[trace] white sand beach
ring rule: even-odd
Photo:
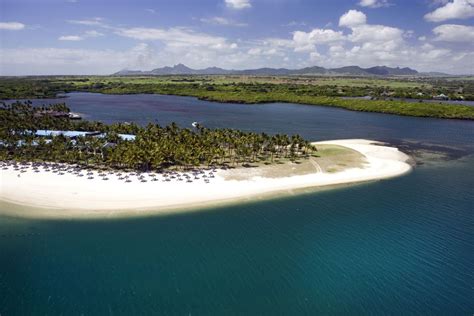
[[[0,201],[34,207],[20,213],[13,211],[17,216],[70,218],[123,216],[177,212],[198,207],[275,194],[286,194],[298,189],[354,183],[384,179],[399,176],[410,171],[411,167],[406,161],[410,158],[396,148],[381,145],[374,141],[361,139],[351,139],[319,142],[313,144],[318,145],[328,144],[342,146],[356,151],[366,157],[363,166],[334,172],[324,172],[316,165],[311,173],[278,177],[264,177],[255,173],[252,169],[240,168],[225,170],[208,171],[203,174],[188,176],[179,173],[167,177],[159,174],[143,174],[139,180],[135,174],[127,174],[134,181],[124,182],[123,175],[111,174],[106,181],[98,175],[99,171],[94,171],[89,176],[83,171],[83,175],[67,173],[61,175],[57,173],[33,170],[31,166],[21,172],[10,167],[0,170]],[[230,176],[243,175],[243,180],[234,180]],[[9,212],[7,209],[0,212]]]

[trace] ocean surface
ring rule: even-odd
[[[417,118],[349,111],[325,107],[276,103],[257,105],[223,104],[200,101],[194,98],[156,95],[111,95],[72,93],[59,100],[35,100],[35,104],[65,102],[73,110],[92,120],[100,120],[108,123],[117,121],[154,122],[165,125],[173,121],[188,128],[195,120],[207,127],[227,127],[271,133],[298,133],[310,140],[365,138],[383,141],[396,145],[413,156],[416,166],[413,173],[394,179],[241,204],[176,215],[107,220],[33,220],[0,216],[0,315],[322,315],[473,315],[474,309],[474,122],[469,121]],[[17,207],[2,203],[1,208]]]

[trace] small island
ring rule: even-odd
[[[164,127],[154,124],[141,127],[133,123],[106,124],[84,120],[73,120],[70,115],[47,115],[47,113],[70,113],[65,103],[34,108],[29,102],[17,102],[0,108],[1,131],[0,138],[1,181],[0,200],[16,204],[31,206],[35,209],[10,208],[17,216],[75,218],[88,217],[133,216],[144,214],[178,212],[215,204],[265,196],[278,196],[306,188],[339,185],[395,177],[410,171],[412,167],[407,163],[408,157],[397,149],[369,140],[338,140],[312,143],[298,135],[271,135],[227,129],[208,129],[197,123],[190,128],[182,128],[174,124]]]

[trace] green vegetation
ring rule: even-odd
[[[248,173],[236,172],[231,170],[221,173],[226,180],[249,180],[254,177],[273,178],[277,178],[311,174],[322,172],[331,173],[338,172],[353,168],[364,168],[367,161],[364,155],[352,149],[338,145],[326,144],[317,144],[317,152],[315,152],[306,159],[295,162],[288,161],[287,159],[279,159],[277,163],[270,164],[266,163],[260,163],[252,164],[252,167],[258,167]]]
[[[349,148],[336,145],[323,144],[325,145],[318,145],[317,159],[316,160],[321,169],[327,172],[336,172],[341,171],[348,168],[362,168],[366,162],[365,157],[358,152]]]
[[[123,169],[152,170],[172,168],[188,168],[215,165],[246,165],[257,162],[271,164],[280,159],[295,161],[309,157],[315,149],[310,143],[298,135],[270,135],[227,129],[208,129],[198,126],[193,130],[180,128],[174,123],[166,127],[150,124],[144,128],[133,124],[117,124],[107,125],[95,122],[81,122],[71,121],[67,116],[55,117],[48,114],[54,112],[66,112],[70,110],[63,104],[59,104],[37,108],[28,103],[18,102],[0,107],[0,160],[41,161],[68,163],[89,166]],[[39,129],[60,129],[104,132],[103,136],[78,136],[73,139],[62,135],[51,137],[39,137],[34,134]],[[117,134],[133,132],[137,137],[133,140],[124,140]]]
[[[61,92],[79,91],[112,94],[127,94],[150,93],[199,97],[204,100],[223,102],[250,103],[285,102],[337,107],[357,111],[376,112],[411,116],[462,119],[474,119],[474,107],[440,103],[408,102],[392,99],[397,98],[407,98],[414,99],[429,98],[442,93],[454,99],[474,100],[474,85],[472,80],[424,79],[394,79],[306,77],[257,77],[235,76],[175,76],[153,77],[149,76],[135,77],[96,77],[44,77],[6,78],[0,79],[0,98],[5,99],[36,98],[52,97]],[[361,97],[368,96],[372,99],[344,99],[344,97]]]

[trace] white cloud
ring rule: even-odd
[[[247,25],[249,24],[236,22],[223,17],[214,17],[210,18],[204,18],[200,19],[201,22],[210,24],[228,26],[235,26],[240,27],[249,26]]]
[[[250,55],[258,55],[262,53],[262,49],[260,48],[253,48],[249,49],[247,53]]]
[[[83,37],[75,35],[68,35],[66,36],[60,36],[58,39],[58,40],[63,41],[80,41],[84,39]]]
[[[273,39],[267,42],[267,46],[274,46],[282,48],[282,52],[287,56],[291,48],[294,52],[290,60],[297,60],[306,55],[308,59],[300,63],[292,62],[295,67],[318,65],[328,67],[337,67],[351,65],[358,65],[362,67],[370,67],[376,65],[385,65],[393,67],[400,66],[407,66],[423,71],[442,71],[450,73],[464,73],[466,69],[473,69],[471,60],[474,54],[465,48],[449,49],[430,44],[418,46],[405,40],[415,36],[415,32],[385,25],[368,24],[366,14],[352,9],[341,16],[340,25],[347,27],[350,31],[349,35],[329,28],[323,29],[316,29],[310,32],[297,31],[293,33],[293,37],[291,41],[283,39]],[[420,36],[421,41],[427,39]]]
[[[294,41],[290,39],[274,38],[267,38],[262,40],[254,42],[249,43],[253,48],[253,46],[269,48],[286,49],[293,49],[295,46]]]
[[[359,25],[352,28],[352,34],[348,37],[354,42],[363,42],[382,43],[390,41],[403,42],[403,31],[400,29],[388,26],[380,25],[367,25]]]
[[[433,29],[433,32],[436,36],[435,41],[457,42],[474,43],[474,26],[470,26],[450,24],[444,24],[437,27]]]
[[[87,38],[92,38],[97,37],[104,36],[104,34],[94,30],[84,32],[82,35],[72,35],[60,36],[58,39],[58,40],[63,41],[81,41]]]
[[[357,10],[350,10],[340,17],[339,22],[339,26],[346,27],[351,27],[359,25],[362,25],[366,23],[366,15],[363,13]]]
[[[225,0],[225,2],[226,6],[230,8],[239,10],[241,9],[250,8],[251,6],[250,0]]]
[[[101,74],[109,74],[121,68],[149,67],[151,63],[157,63],[159,57],[151,50],[147,44],[142,43],[128,50],[124,51],[108,50],[78,49],[52,48],[32,48],[10,49],[0,49],[0,53],[2,56],[2,74],[16,74],[20,73],[27,74],[88,74],[92,73]]]
[[[144,10],[148,12],[148,13],[155,14],[156,12],[156,10],[154,9],[149,8]]]
[[[225,38],[196,32],[186,28],[180,28],[176,27],[174,28],[165,29],[151,28],[137,28],[121,29],[115,33],[121,36],[137,39],[144,41],[152,41],[156,40],[161,41],[168,45],[176,47],[178,46],[183,47],[187,46],[217,48],[230,46]]]
[[[89,31],[86,31],[84,34],[85,37],[97,37],[104,36],[104,34],[100,32],[93,30]]]
[[[17,22],[0,22],[0,29],[5,30],[21,30],[25,28],[25,24]]]
[[[466,19],[474,16],[474,0],[453,0],[452,2],[448,2],[443,6],[429,13],[424,16],[425,20],[432,22],[440,22],[445,21],[451,19]]]
[[[351,10],[340,17],[340,26],[347,26],[352,31],[346,37],[349,42],[346,46],[336,45],[331,45],[328,56],[328,62],[340,65],[347,65],[354,64],[363,66],[384,65],[399,66],[406,63],[406,56],[411,54],[410,48],[405,41],[404,37],[408,37],[413,35],[411,31],[405,32],[399,28],[383,25],[376,25],[368,24],[366,15],[361,12],[355,10]]]
[[[118,35],[149,42],[152,45],[160,46],[160,50],[156,52],[155,56],[160,56],[155,65],[167,65],[179,63],[184,63],[192,67],[202,67],[213,66],[230,67],[241,62],[250,57],[243,54],[243,51],[247,48],[242,48],[236,43],[222,37],[196,32],[187,28],[176,28],[167,29],[147,28],[139,28],[121,29],[116,32]]]
[[[307,24],[305,22],[301,21],[302,22],[295,21],[291,21],[291,22],[281,25],[286,27],[301,26],[306,26]]]
[[[248,49],[247,54],[251,55],[251,62],[255,64],[258,67],[262,67],[263,62],[266,66],[270,62],[276,62],[275,67],[281,67],[282,65],[280,59],[283,59],[293,52],[296,47],[294,41],[290,39],[274,38],[266,38],[266,39],[243,43],[242,48]]]
[[[359,6],[373,8],[385,7],[390,6],[390,3],[386,0],[360,0],[359,5]]]
[[[345,36],[341,32],[328,29],[314,29],[310,32],[297,31],[293,33],[293,40],[295,48],[295,51],[310,51],[314,50],[317,44],[323,44],[338,41],[345,40]]]
[[[448,24],[434,29],[432,38],[421,37],[416,41],[418,34],[391,26],[370,24],[365,14],[355,9],[345,13],[339,21],[344,30],[338,30],[330,26],[308,30],[297,30],[290,36],[247,40],[230,38],[197,31],[184,27],[156,28],[132,27],[128,28],[106,25],[102,19],[76,20],[72,23],[95,27],[97,29],[72,35],[65,35],[62,40],[85,39],[104,35],[97,31],[108,30],[120,36],[140,41],[137,45],[126,50],[90,49],[33,48],[23,47],[15,49],[0,48],[0,73],[5,74],[21,75],[28,74],[109,74],[124,68],[147,70],[168,65],[183,63],[193,68],[202,68],[213,66],[234,69],[269,67],[297,68],[317,65],[327,67],[337,67],[351,65],[366,67],[377,65],[398,66],[407,66],[422,71],[439,71],[451,73],[465,73],[467,69],[474,69],[474,54],[471,46],[460,42],[461,38],[471,42],[472,27],[462,28]],[[207,23],[225,24],[232,20],[208,18]]]
[[[82,25],[93,26],[102,26],[106,25],[103,22],[103,18],[99,17],[96,17],[91,19],[77,20],[68,20],[69,23]]]
[[[403,42],[387,41],[383,46],[369,41],[361,42],[353,42],[348,39],[342,41],[326,42],[319,50],[319,44],[313,51],[295,52],[293,39],[283,39],[271,38],[265,40],[234,43],[221,44],[221,49],[199,46],[191,46],[178,43],[171,43],[162,48],[151,43],[140,43],[127,50],[66,49],[62,48],[21,48],[13,49],[0,48],[0,71],[2,75],[51,74],[109,74],[124,68],[149,70],[157,67],[176,64],[181,62],[193,68],[202,68],[213,66],[236,69],[267,67],[283,67],[296,68],[315,65],[327,67],[337,67],[351,65],[358,65],[362,67],[370,67],[375,65],[406,66],[422,71],[439,71],[451,73],[465,73],[469,69],[473,69],[474,53],[468,50],[449,49],[438,46],[443,42],[424,43],[420,46],[410,46]]]
[[[310,53],[310,58],[311,62],[317,62],[321,60],[321,55],[316,51],[314,51]]]
[[[375,25],[367,24],[367,19],[365,14],[359,11],[354,10],[350,10],[340,17],[339,25],[348,27],[353,32],[346,37],[351,41],[358,44],[362,44],[366,47],[376,47],[380,50],[387,50],[388,45],[391,49],[404,42],[403,35],[411,36],[414,34],[410,31],[406,32],[398,28],[382,25]]]
[[[265,49],[257,47],[258,48],[253,48],[249,49],[247,53],[250,55],[257,56],[282,56],[282,53],[276,48],[269,48]]]
[[[430,61],[436,60],[449,59],[449,58],[452,53],[449,49],[437,48],[434,46],[430,44],[424,44],[424,45],[420,47],[419,52],[418,50],[419,58],[421,59],[432,60]],[[459,55],[452,58],[455,59],[459,58]]]
[[[430,5],[435,6],[441,5],[445,5],[447,3],[451,1],[452,0],[431,0],[430,3]]]

